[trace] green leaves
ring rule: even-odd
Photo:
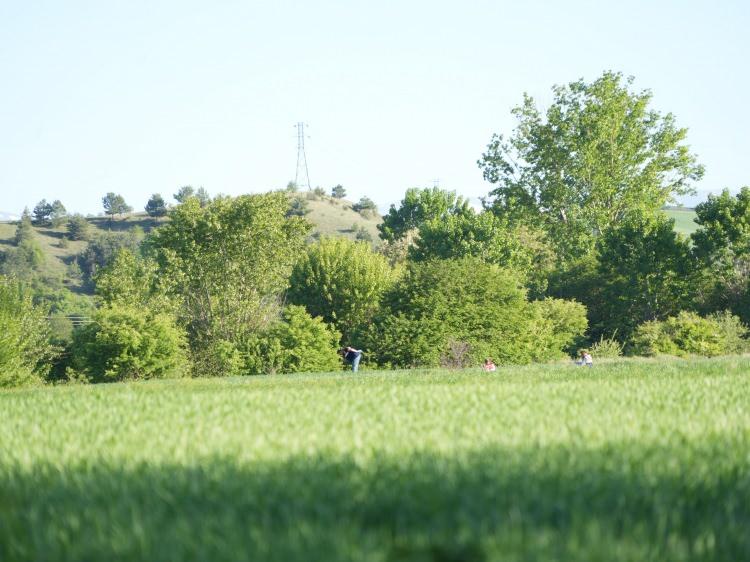
[[[32,303],[32,294],[14,279],[0,274],[0,387],[10,387],[38,383],[46,376],[50,369],[55,350],[49,341],[50,330],[46,315],[46,311]]]
[[[433,220],[442,220],[452,215],[461,215],[468,214],[471,210],[466,200],[452,192],[435,187],[426,189],[411,188],[407,190],[404,198],[398,208],[392,204],[389,211],[383,218],[383,222],[378,227],[382,239],[391,242],[405,237],[409,231],[420,228],[424,223]]]
[[[137,305],[116,304],[97,310],[92,322],[75,332],[72,348],[74,369],[83,373],[94,382],[106,382],[183,376],[187,371],[185,332],[176,326],[172,316],[152,312]]]
[[[373,252],[369,244],[362,242],[353,242],[344,238],[323,238],[319,242],[309,246],[293,270],[287,297],[291,303],[303,305],[311,315],[320,317],[326,322],[333,324],[342,334],[347,344],[358,345],[353,341],[370,322],[379,305],[380,297],[395,282],[395,275],[386,258]]]
[[[292,267],[301,253],[310,225],[303,219],[285,216],[288,205],[287,194],[276,193],[215,198],[202,207],[198,197],[189,197],[171,213],[169,222],[153,233],[147,242],[148,252],[156,261],[161,276],[169,280],[168,292],[181,303],[181,316],[188,328],[192,342],[197,343],[202,339],[213,340],[239,341],[244,335],[265,327],[277,318],[281,294],[285,290]]]
[[[510,138],[495,135],[478,163],[486,179],[497,186],[491,193],[493,211],[512,220],[540,226],[548,232],[559,251],[561,259],[570,259],[592,251],[594,239],[631,214],[653,214],[675,196],[692,192],[692,183],[702,177],[703,169],[685,145],[686,129],[677,128],[673,115],[662,115],[648,108],[651,100],[650,91],[631,92],[632,78],[625,79],[620,73],[607,72],[590,84],[580,81],[553,88],[554,100],[545,114],[539,112],[533,99],[525,95],[523,104],[514,110],[518,125]]]

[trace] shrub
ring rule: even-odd
[[[72,362],[74,369],[85,374],[93,382],[110,382],[130,380],[178,377],[185,374],[187,364],[184,351],[186,338],[184,332],[176,326],[173,318],[165,314],[154,314],[140,307],[121,305],[115,305],[98,310],[91,323],[77,330],[74,334],[72,349]]]
[[[49,342],[49,329],[45,310],[33,305],[31,292],[27,290],[17,281],[5,276],[0,276],[0,387],[16,387],[40,382],[49,372],[55,349]]]
[[[291,198],[289,203],[289,207],[286,213],[286,217],[303,217],[311,212],[309,208],[308,201],[299,196],[296,196]]]
[[[616,358],[622,356],[623,350],[623,344],[613,337],[609,338],[605,338],[602,334],[599,340],[595,342],[591,347],[590,353],[596,358]]]
[[[474,258],[465,258],[460,260],[438,260],[412,264],[405,275],[384,298],[384,306],[374,319],[367,334],[366,346],[379,364],[399,367],[440,365],[441,358],[452,357],[451,341],[467,343],[471,360],[476,365],[488,356],[502,363],[521,363],[561,356],[563,350],[586,330],[585,309],[579,304],[553,300],[545,304],[533,304],[528,302],[518,274]]]
[[[245,366],[245,360],[242,354],[235,344],[226,340],[220,339],[202,342],[201,346],[193,352],[192,358],[192,367],[193,375],[198,377],[225,376],[237,376],[242,374]]]
[[[694,313],[684,311],[663,321],[652,321],[644,323],[636,329],[629,343],[629,353],[650,356],[664,354],[682,356],[690,355],[713,356],[740,351],[746,349],[745,335],[747,330],[736,318],[726,315],[703,318]]]
[[[377,213],[377,206],[374,201],[369,198],[365,196],[361,198],[358,202],[352,205],[352,210],[359,213],[364,216],[372,216]]]
[[[379,305],[381,296],[394,283],[394,272],[384,257],[373,252],[369,244],[354,242],[344,238],[323,238],[319,243],[311,245],[295,266],[291,276],[287,297],[291,303],[304,306],[311,315],[320,317],[326,322],[332,324],[343,334],[347,344],[360,345],[351,341],[357,337],[363,327],[369,324]]]
[[[68,237],[72,240],[86,240],[89,238],[90,224],[86,218],[79,214],[76,214],[69,217],[67,227]]]
[[[320,319],[311,317],[303,307],[291,305],[283,311],[282,320],[256,336],[247,344],[247,371],[251,374],[272,374],[317,371],[341,370],[341,358],[338,353],[339,333]]]
[[[537,320],[535,329],[537,341],[536,351],[533,355],[534,361],[543,361],[560,358],[569,353],[580,343],[588,326],[585,306],[577,302],[551,298],[538,301],[534,301],[529,305]]]

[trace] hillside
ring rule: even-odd
[[[668,217],[675,219],[675,231],[686,236],[688,236],[697,230],[698,226],[694,221],[696,215],[694,210],[689,208],[669,208],[664,210]]]
[[[323,197],[307,200],[309,212],[306,217],[314,226],[314,232],[322,235],[343,236],[354,239],[359,231],[363,230],[370,234],[375,244],[378,240],[377,226],[382,218],[378,214],[364,216],[353,210],[351,201]],[[80,280],[69,274],[69,266],[74,262],[76,257],[87,245],[87,241],[61,241],[66,235],[65,225],[56,228],[49,226],[34,226],[34,233],[44,255],[42,270],[42,276],[60,278],[67,287],[77,292],[84,291]],[[91,217],[87,219],[91,226],[91,238],[106,231],[125,232],[141,229],[145,234],[169,218],[153,218],[143,213],[134,213],[111,221],[106,217]],[[0,251],[12,247],[16,229],[17,222],[0,222]]]

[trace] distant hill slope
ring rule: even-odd
[[[364,216],[352,209],[352,202],[345,200],[326,197],[317,200],[308,200],[308,207],[310,211],[306,217],[314,226],[316,231],[322,235],[343,236],[353,239],[356,237],[355,227],[363,229],[370,233],[373,241],[377,244],[380,236],[376,226],[383,220],[379,214]]]
[[[371,235],[374,243],[379,242],[377,226],[381,220],[380,215],[364,216],[352,210],[352,202],[323,197],[318,199],[308,201],[309,213],[305,216],[314,226],[314,232],[318,232],[322,235],[343,236],[354,239],[358,229],[363,229]],[[34,233],[45,255],[43,273],[50,276],[61,277],[71,289],[77,288],[77,283],[65,277],[69,266],[75,258],[87,245],[87,241],[69,241],[61,246],[61,239],[66,235],[66,226],[56,228],[35,226]],[[110,230],[120,232],[125,232],[139,227],[146,233],[168,220],[168,218],[153,218],[143,213],[134,213],[120,218],[115,218],[111,223],[107,217],[95,217],[87,218],[92,227],[91,236]],[[13,246],[17,222],[0,222],[0,252]]]
[[[665,213],[671,218],[675,219],[675,231],[686,236],[688,236],[697,230],[698,226],[694,221],[696,215],[694,209],[684,208],[672,208],[668,209],[665,209]]]

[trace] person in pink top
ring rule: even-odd
[[[484,363],[483,368],[484,372],[492,372],[496,371],[496,366],[494,363],[491,359],[492,358],[487,358]]]

